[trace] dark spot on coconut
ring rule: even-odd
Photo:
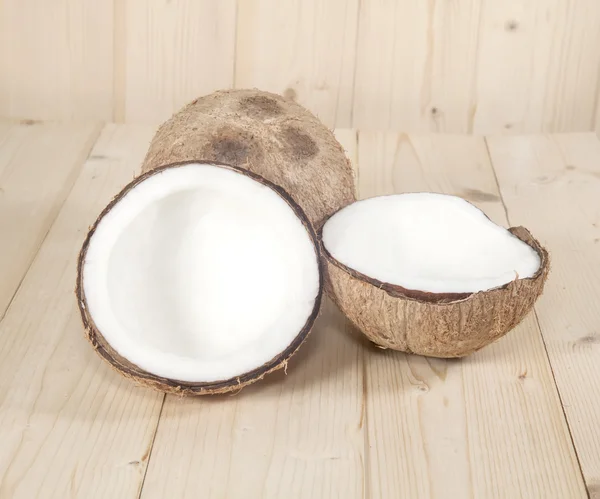
[[[287,88],[284,92],[284,94],[283,95],[285,99],[290,100],[296,101],[297,97],[297,95],[296,91],[292,88]]]
[[[262,95],[252,95],[254,96],[244,97],[240,102],[240,109],[249,116],[261,119],[272,117],[282,114],[283,110],[280,104],[273,98]]]
[[[509,123],[505,124],[504,128],[508,130],[509,129],[511,129],[513,125]]]
[[[26,126],[31,126],[40,123],[40,121],[38,120],[28,119],[24,119],[20,121],[20,124]]]
[[[600,238],[595,238],[594,241],[594,243],[596,243],[600,242]],[[2,191],[1,187],[0,189],[0,193]]]
[[[135,460],[133,461],[129,461],[128,464],[131,465],[139,465],[140,463],[140,461]]]
[[[91,160],[103,160],[108,159],[107,156],[99,154],[93,154],[95,155],[90,155],[89,158]]]
[[[567,170],[571,171],[576,169],[577,168],[573,165],[567,165],[566,167],[566,171]]]
[[[281,132],[284,143],[284,151],[291,159],[298,160],[307,160],[318,154],[319,149],[316,143],[308,134],[296,127],[289,126]]]
[[[498,196],[493,194],[482,191],[478,189],[474,189],[468,188],[462,192],[461,196],[470,201],[477,202],[495,202],[500,200]]]
[[[433,107],[432,106],[431,111],[432,116],[436,116],[437,115],[439,111],[437,107]]]
[[[520,375],[519,373],[518,379],[522,381],[526,379],[527,375],[527,370],[524,370]]]
[[[513,32],[517,30],[518,26],[518,25],[517,21],[513,20],[508,20],[505,24],[505,30],[509,32]]]
[[[220,162],[235,166],[241,166],[260,162],[263,156],[263,151],[260,144],[250,132],[227,125],[218,129],[213,135],[210,141],[206,144],[201,153],[202,157],[206,160]]]

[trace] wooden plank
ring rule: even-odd
[[[113,42],[112,24],[113,20],[113,2],[90,0],[3,0],[0,4],[0,86],[0,116],[34,119],[89,120],[110,120],[112,116]]]
[[[363,427],[362,344],[356,337],[347,333],[349,327],[340,312],[326,299],[322,315],[306,343],[289,364],[287,375],[280,371],[232,396],[218,396],[199,399],[183,399],[167,395],[141,497],[145,499],[170,497],[211,498],[324,498],[341,497],[349,499],[363,497],[363,460],[364,440]],[[348,151],[354,150],[355,144],[343,144]],[[355,140],[356,134],[348,133],[350,140]]]
[[[600,59],[600,4],[595,0],[557,0],[524,2],[520,0],[506,0],[502,2],[482,2],[482,9],[477,66],[477,111],[474,121],[474,131],[478,133],[496,133],[504,129],[514,132],[569,131],[593,130],[596,97],[599,77],[597,63],[589,64]]]
[[[133,498],[138,496],[163,397],[159,394],[136,386],[110,369],[95,353],[84,337],[73,292],[77,255],[88,227],[113,195],[129,180],[138,168],[152,134],[152,129],[108,126],[103,132],[0,326],[0,474],[0,497],[14,499],[38,497]]]
[[[117,13],[125,16],[125,20],[119,20],[117,24],[121,31],[118,38],[123,40],[121,49],[126,55],[116,57],[120,66],[116,71],[124,87],[116,89],[116,101],[125,106],[125,110],[115,109],[118,120],[122,115],[126,122],[156,123],[163,121],[189,101],[220,88],[233,87],[235,40],[235,0],[126,0],[126,7],[118,9]]]
[[[296,0],[284,2],[277,0],[246,0],[238,3],[236,66],[235,87],[256,87],[282,94],[295,99],[318,115],[325,124],[331,127],[352,127],[352,97],[354,85],[354,70],[359,0]]]
[[[353,126],[360,129],[384,129],[422,131],[468,132],[472,130],[476,99],[473,90],[477,68],[478,33],[480,0],[461,0],[450,2],[413,2],[390,0],[365,0],[361,5],[359,28]]]
[[[99,133],[99,128],[95,125],[30,124],[27,120],[24,124],[4,124],[0,130],[0,273],[0,320],[21,281],[58,213]]]
[[[585,497],[585,490],[535,318],[531,314],[523,323],[501,340],[462,360],[440,360],[366,348],[367,423],[371,497]],[[483,138],[445,135],[409,136],[401,134],[359,133],[359,191],[362,197],[408,191],[436,191],[461,195],[480,207],[494,220],[504,225],[506,220]]]
[[[585,479],[591,497],[600,497],[600,345],[600,310],[597,303],[600,292],[600,143],[594,133],[545,136],[511,137],[495,137],[488,140],[491,155],[511,223],[525,225],[547,246],[551,254],[552,271],[544,294],[536,305],[539,321]]]

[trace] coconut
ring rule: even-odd
[[[342,148],[333,135],[314,115],[293,101],[270,92],[247,90],[222,90],[195,100],[161,125],[151,143],[141,171],[146,172],[169,163],[199,159],[236,166],[258,174],[284,189],[299,204],[315,227],[319,227],[333,213],[355,200],[353,170]]]
[[[524,227],[515,227],[507,230],[495,224],[477,208],[461,198],[434,193],[411,193],[373,198],[357,202],[337,212],[324,225],[321,233],[322,253],[326,263],[326,288],[328,293],[355,326],[378,346],[427,356],[447,358],[466,356],[503,336],[524,318],[542,292],[549,269],[548,253]]]
[[[316,235],[305,213],[285,190],[254,173],[234,166],[199,161],[170,164],[148,170],[125,187],[104,210],[89,231],[79,256],[76,294],[88,339],[99,354],[123,375],[162,391],[184,394],[222,393],[238,389],[285,365],[309,334],[319,310],[322,288],[319,253]]]

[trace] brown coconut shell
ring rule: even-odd
[[[449,358],[466,356],[497,340],[511,330],[527,315],[542,292],[549,270],[549,258],[547,252],[528,230],[522,227],[509,228],[509,232],[536,250],[541,260],[540,268],[532,278],[518,278],[501,287],[475,293],[431,293],[412,290],[373,279],[344,265],[331,256],[323,244],[322,250],[326,271],[326,290],[350,321],[374,343],[381,347],[433,357]]]
[[[315,227],[320,227],[328,217],[341,208],[355,201],[353,169],[342,148],[333,135],[313,114],[295,102],[267,91],[247,90],[222,90],[195,100],[174,115],[159,128],[151,143],[141,171],[146,172],[170,163],[192,160],[210,161],[236,166],[258,174],[282,188],[299,204]]]
[[[317,236],[307,216],[300,207],[285,190],[254,173],[232,165],[217,165],[243,174],[276,191],[290,206],[301,221],[313,242],[320,269],[319,289],[313,309],[305,324],[285,350],[269,361],[253,370],[232,378],[211,382],[192,383],[157,376],[144,370],[126,359],[113,349],[96,325],[87,305],[83,282],[83,268],[87,252],[91,239],[102,220],[127,193],[144,180],[164,170],[192,163],[208,163],[199,161],[186,161],[167,165],[148,171],[136,178],[114,197],[90,228],[79,255],[77,269],[76,296],[86,336],[98,354],[116,371],[139,384],[164,392],[182,395],[197,395],[227,393],[238,390],[261,379],[268,374],[282,368],[286,368],[289,360],[297,351],[309,335],[319,312],[323,288],[323,272]]]

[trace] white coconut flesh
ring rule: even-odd
[[[410,193],[366,199],[345,207],[330,218],[323,227],[323,244],[331,256],[344,265],[371,278],[408,289],[434,293],[459,293],[483,291],[504,285],[518,278],[532,277],[540,267],[540,258],[535,250],[502,227],[492,222],[477,208],[459,197],[430,193]]]
[[[248,372],[275,358],[289,346],[304,327],[313,310],[319,291],[319,265],[314,243],[302,222],[287,202],[271,188],[241,173],[214,165],[190,164],[166,169],[142,181],[123,196],[101,220],[90,240],[82,270],[85,305],[99,332],[116,352],[149,373],[166,378],[190,382],[209,382],[230,379]]]

